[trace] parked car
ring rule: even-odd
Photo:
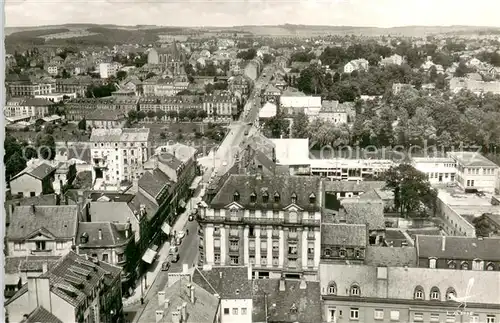
[[[182,239],[185,237],[186,233],[185,231],[178,231],[177,234],[177,238]]]
[[[163,262],[162,265],[161,270],[164,271],[168,271],[170,267],[171,264],[170,261],[166,260],[168,261]]]

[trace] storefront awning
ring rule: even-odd
[[[195,178],[190,187],[191,190],[195,190],[199,185],[202,179],[202,176],[199,176]]]
[[[164,222],[161,228],[164,233],[166,234],[170,234],[172,228],[171,227],[167,222]]]
[[[186,202],[183,200],[182,199],[179,203],[179,205],[182,209],[183,208],[186,206]]]
[[[153,261],[157,253],[157,252],[149,248],[148,248],[144,254],[142,258],[143,261],[149,264],[151,264]]]

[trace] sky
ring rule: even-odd
[[[276,25],[285,23],[311,25],[356,26],[389,27],[414,25],[431,26],[461,25],[490,26],[500,27],[500,0],[324,0],[227,0],[221,1],[201,0],[5,0],[5,25],[9,27],[51,25],[70,23],[84,23],[130,25],[195,26]]]

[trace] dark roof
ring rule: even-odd
[[[439,236],[417,235],[415,243],[417,247],[418,257],[421,258],[435,257],[439,259],[479,259],[493,261],[500,261],[500,238],[484,238],[480,239],[471,237],[446,236]]]
[[[152,171],[148,171],[143,174],[139,180],[138,185],[143,190],[154,198],[156,198],[161,191],[167,186],[171,185],[172,183],[167,175],[157,168]]]
[[[37,307],[29,316],[23,323],[64,323],[60,320],[54,315],[42,307]]]
[[[90,192],[88,198],[92,200],[93,201],[101,201],[108,200],[114,202],[124,202],[128,203],[129,202],[133,199],[134,195],[132,194],[119,193],[109,192],[99,192],[93,191],[95,192]]]
[[[78,238],[77,242],[79,246],[84,248],[87,247],[94,248],[99,247],[123,245],[125,243],[133,236],[131,234],[128,239],[125,236],[125,232],[119,229],[114,223],[108,222],[80,222],[78,230]],[[80,238],[85,232],[88,237],[87,243],[81,243]],[[102,237],[103,238],[99,239],[99,230],[101,230]]]
[[[90,112],[85,116],[86,120],[90,120],[91,121],[95,120],[100,121],[112,121],[125,120],[125,116],[122,112],[114,110],[101,109],[97,109],[95,110]]]
[[[52,106],[54,103],[46,99],[40,98],[26,98],[23,103],[23,105],[28,106]]]
[[[343,224],[323,223],[321,226],[321,244],[324,245],[351,246],[365,247],[367,243],[367,236],[366,225],[362,224]]]
[[[317,323],[322,321],[322,313],[319,282],[301,282],[306,284],[306,289],[300,289],[301,281],[288,280],[284,281],[285,291],[280,291],[280,279],[253,280],[254,288],[252,322],[267,322],[271,323],[275,322],[292,323],[296,322],[307,323]],[[294,307],[298,308],[295,313],[290,310]],[[270,320],[266,320],[266,306],[269,319]]]
[[[17,206],[14,210],[6,235],[7,239],[27,239],[28,237],[37,233],[51,235],[56,238],[73,238],[76,234],[78,222],[78,206],[62,205],[60,206]]]
[[[252,281],[248,279],[248,267],[228,267],[223,266],[219,267],[213,267],[209,270],[201,270],[196,267],[191,280],[213,294],[218,294],[223,299],[252,299]]]
[[[158,157],[158,161],[163,164],[167,165],[169,167],[174,170],[176,170],[183,164],[182,161],[177,158],[173,155],[169,153],[161,153]]]
[[[321,181],[319,177],[281,176],[263,176],[259,179],[257,176],[245,175],[230,175],[211,202],[211,207],[216,208],[223,208],[233,202],[235,191],[239,196],[239,200],[237,203],[247,209],[283,209],[292,203],[292,195],[295,193],[297,197],[296,205],[307,211],[319,211],[321,208]],[[269,203],[264,204],[262,198],[265,191],[269,196]],[[256,203],[250,203],[251,193],[256,193]],[[274,203],[274,196],[276,192],[280,195],[280,199],[279,203]],[[311,204],[309,198],[311,194],[315,195],[316,199],[315,203]]]
[[[22,271],[42,271],[42,265],[44,262],[48,262],[48,266],[49,268],[58,261],[62,257],[58,256],[24,256],[20,257],[6,256],[5,258],[4,269],[6,274],[14,274],[18,273]]]
[[[417,257],[416,248],[412,247],[391,247],[371,246],[367,246],[365,254],[365,264],[370,266],[374,266],[381,267],[379,266],[392,267],[401,267],[405,266],[412,267],[416,267]]]
[[[27,167],[22,171],[14,177],[12,179],[16,178],[24,174],[28,174],[40,180],[42,180],[53,173],[56,169],[49,165],[45,163],[41,163],[40,165],[34,166],[29,166]]]
[[[51,291],[66,301],[74,306],[78,306],[87,299],[87,295],[91,295],[93,291],[100,283],[103,279],[105,285],[109,285],[121,272],[121,268],[113,266],[104,262],[94,263],[82,256],[78,255],[71,250],[67,255],[61,257],[57,263],[45,273],[39,276],[41,278],[48,278]],[[8,305],[20,296],[28,291],[26,283],[14,296],[4,304]],[[76,287],[68,280],[79,280],[83,284],[79,287]],[[86,276],[81,273],[85,272]]]
[[[58,205],[59,200],[57,194],[47,194],[43,195],[29,197],[18,198],[11,200],[6,200],[4,204],[5,212],[6,217],[5,218],[6,224],[10,224],[10,219],[9,206],[12,205],[13,207],[23,205]]]
[[[385,223],[383,211],[384,211],[384,206],[382,201],[361,200],[356,198],[350,199],[343,199],[341,202],[346,214],[346,223],[359,224],[368,224],[369,230],[380,230],[385,229]]]
[[[324,180],[324,191],[327,192],[366,192],[373,189],[380,189],[385,187],[386,183],[382,181],[360,181],[359,183],[352,181],[332,181]]]
[[[156,213],[159,208],[159,205],[155,202],[152,201],[144,195],[139,191],[135,196],[128,204],[129,208],[133,211],[141,212],[140,211],[140,206],[143,205],[146,207],[146,217],[150,220],[154,217]]]

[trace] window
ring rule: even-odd
[[[462,262],[461,267],[462,270],[468,270],[469,268],[469,266],[467,262]]]
[[[456,320],[456,318],[454,314],[447,314],[446,319],[446,323],[454,323]],[[440,320],[436,321],[439,322],[439,321]]]
[[[484,266],[484,262],[481,260],[477,259],[473,261],[472,265],[472,269],[475,270],[483,270]]]
[[[234,315],[238,315],[238,308],[233,308],[232,311],[233,316]]]
[[[214,263],[219,264],[220,264],[221,260],[220,254],[214,254]]]
[[[256,203],[257,197],[254,191],[250,196],[250,202],[252,203]]]
[[[230,250],[238,250],[239,248],[239,244],[237,240],[231,240],[230,243]]]
[[[56,249],[59,250],[64,249],[64,242],[56,242]]]
[[[310,242],[312,243],[308,243],[308,253],[309,255],[313,255],[314,253],[314,243]]]
[[[118,263],[123,262],[125,258],[124,255],[125,254],[117,254],[117,261]]]
[[[46,250],[46,242],[44,241],[36,241],[36,250]]]
[[[277,256],[273,256],[273,260],[272,258],[273,264],[272,262],[273,266],[278,266],[279,264],[279,257]]]
[[[351,308],[350,311],[350,319],[353,320],[358,320],[359,318],[359,309],[357,308]]]
[[[310,204],[314,204],[316,201],[316,197],[314,193],[311,193],[309,197],[309,200]]]
[[[471,316],[470,319],[470,323],[479,323],[479,315],[475,314]]]
[[[290,255],[296,255],[297,253],[297,245],[295,243],[291,243],[289,244],[288,253]]]
[[[274,201],[275,203],[279,203],[280,201],[280,194],[277,192],[275,192],[274,197]]]
[[[382,320],[384,317],[384,310],[382,309],[375,309],[374,314],[374,319],[377,319]]]
[[[494,315],[487,315],[487,323],[495,323],[496,321],[496,316]]]
[[[495,270],[494,269],[494,264],[490,263],[489,263],[486,268],[486,270],[491,271]]]
[[[221,247],[221,243],[220,239],[215,239],[213,240],[214,242],[214,248],[219,248]]]
[[[448,268],[451,269],[456,269],[456,265],[455,261],[449,261],[448,264]]]
[[[438,313],[431,313],[430,316],[430,322],[439,322],[440,316]]]
[[[247,308],[241,308],[241,315],[247,315]]]
[[[355,258],[362,258],[362,251],[360,250],[355,250]]]
[[[266,255],[262,255],[261,258],[261,265],[265,265],[263,266],[267,265],[267,257]]]
[[[19,242],[21,243],[14,243],[14,250],[25,250],[25,243],[23,242]]]
[[[327,322],[335,322],[336,318],[336,309],[334,308],[329,308],[328,311],[328,315]]]
[[[324,252],[324,254],[326,257],[330,257],[331,255],[331,250],[329,249],[325,249]]]
[[[423,313],[414,313],[414,317],[413,321],[416,322],[422,322],[423,320]]]
[[[440,293],[438,288],[437,287],[433,287],[431,290],[430,297],[431,300],[439,300],[440,298]]]
[[[266,192],[264,192],[262,197],[263,203],[268,203],[269,201],[269,194]]]
[[[224,308],[224,315],[229,315],[230,311],[229,308]]]
[[[297,203],[297,197],[296,193],[292,193],[291,198],[291,203],[293,204]]]
[[[261,249],[267,250],[267,241],[261,241]]]
[[[429,268],[435,269],[436,267],[436,258],[430,258],[429,261]]]
[[[339,251],[339,255],[341,258],[345,258],[347,255],[347,254],[346,250],[342,249]]]
[[[450,300],[457,295],[455,290],[454,289],[450,287],[450,289],[449,287],[446,293],[446,300]]]
[[[391,311],[390,314],[390,320],[393,321],[399,321],[400,314],[399,311]]]
[[[253,256],[249,256],[249,263],[253,265],[255,264],[255,256],[251,255]]]
[[[360,294],[360,290],[359,286],[355,285],[354,285],[352,286],[351,287],[350,292],[351,296],[359,296]]]
[[[331,295],[335,295],[336,293],[336,286],[335,282],[330,282],[327,289],[327,294]]]
[[[36,196],[36,192],[30,192],[30,196],[32,197]]]
[[[422,300],[424,299],[424,292],[422,287],[418,286],[415,290],[414,297],[415,299]]]
[[[238,265],[239,263],[239,257],[237,256],[230,256],[230,261],[231,265]]]
[[[272,251],[274,252],[278,252],[279,250],[279,241],[275,240],[273,240],[272,245]]]
[[[240,198],[240,196],[238,192],[235,192],[233,195],[233,201],[235,202],[239,202]]]
[[[253,239],[249,241],[249,249],[251,250],[255,250],[255,239],[254,241]]]
[[[105,253],[106,254],[102,254],[102,259],[104,262],[108,262],[109,260],[109,255]]]

